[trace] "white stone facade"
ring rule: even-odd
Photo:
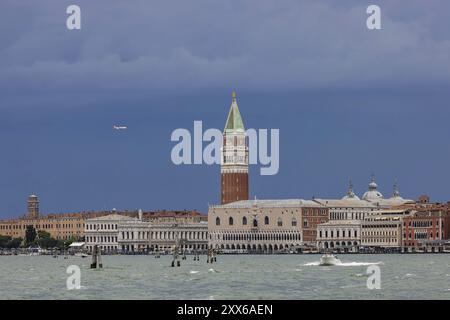
[[[337,249],[346,252],[356,252],[361,243],[361,222],[356,220],[337,221],[336,220],[318,225],[318,229],[317,244],[319,249],[324,250],[332,250]]]
[[[220,250],[225,253],[270,253],[293,252],[298,251],[303,244],[302,226],[305,223],[302,218],[302,209],[323,207],[313,201],[298,199],[288,199],[284,200],[251,200],[239,201],[223,205],[210,206],[208,214],[209,247]]]
[[[114,214],[104,216],[90,219],[86,219],[85,228],[85,235],[86,249],[91,252],[94,245],[98,245],[100,249],[104,252],[119,252],[118,237],[118,233],[119,225],[125,221],[133,221],[137,220],[137,219],[122,215]]]
[[[207,250],[208,240],[208,226],[206,222],[190,223],[153,223],[130,217],[121,215],[115,214],[86,220],[86,248],[91,252],[94,245],[98,245],[103,252],[110,253],[144,253],[156,250],[170,252],[174,247],[178,239],[183,250],[190,252]]]
[[[208,247],[208,226],[206,222],[199,222],[201,223],[183,224],[177,224],[169,223],[152,225],[150,229],[150,251],[171,251],[177,241],[178,241],[182,250],[189,253],[202,252],[206,251]]]

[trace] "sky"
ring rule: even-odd
[[[0,4],[0,218],[16,217],[26,212],[26,197],[33,192],[40,197],[42,213],[51,213],[111,209],[196,209],[206,214],[209,205],[220,202],[220,169],[218,165],[174,165],[169,155],[175,143],[169,139],[173,130],[184,127],[192,132],[194,120],[203,120],[203,127],[223,129],[231,102],[231,91],[236,90],[238,103],[246,128],[280,129],[280,169],[276,176],[260,176],[258,164],[250,167],[250,198],[339,198],[345,195],[350,178],[358,195],[366,192],[371,174],[375,174],[381,192],[388,198],[396,179],[403,197],[413,199],[427,193],[433,201],[449,201],[450,120],[450,2],[434,0],[391,1],[207,0],[124,1],[2,0]],[[68,30],[66,7],[75,3],[81,7],[81,30]],[[371,3],[381,7],[381,30],[368,30],[366,8]],[[129,130],[112,130],[114,124],[127,125]]]

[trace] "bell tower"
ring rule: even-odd
[[[223,142],[221,150],[221,204],[242,200],[248,200],[249,196],[248,169],[248,144],[244,126],[238,107],[236,99],[236,94],[233,90],[232,97],[232,102],[223,134]]]
[[[37,196],[33,194],[29,196],[27,202],[27,217],[30,218],[37,218],[39,215],[39,201]]]

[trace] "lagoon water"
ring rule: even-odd
[[[159,259],[149,256],[102,256],[104,268],[97,270],[89,270],[90,258],[72,257],[66,259],[49,256],[0,256],[0,299],[197,299],[450,299],[450,254],[369,255],[355,254],[353,255],[338,255],[343,265],[326,267],[317,265],[321,255],[219,255],[217,263],[207,265],[205,256],[194,262],[192,255],[181,261],[181,267],[170,268],[171,256],[163,256]],[[81,290],[67,290],[66,281],[69,276],[66,272],[68,265],[78,265],[81,270]],[[377,264],[381,271],[381,289],[368,290],[366,283],[368,276],[367,269],[370,264]]]

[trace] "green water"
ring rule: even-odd
[[[67,259],[44,256],[0,256],[0,299],[255,299],[450,299],[450,254],[382,255],[339,255],[343,265],[324,267],[318,265],[320,255],[220,255],[216,264],[207,264],[205,255],[197,262],[191,257],[181,261],[181,268],[170,268],[171,257],[166,255],[157,260],[152,256],[103,256],[104,269],[98,270],[89,270],[90,258],[71,257]],[[68,265],[78,265],[81,270],[81,290],[67,290],[66,281],[69,276],[66,272]],[[375,263],[381,268],[381,289],[368,290],[366,283],[369,276],[366,272],[369,265]]]

